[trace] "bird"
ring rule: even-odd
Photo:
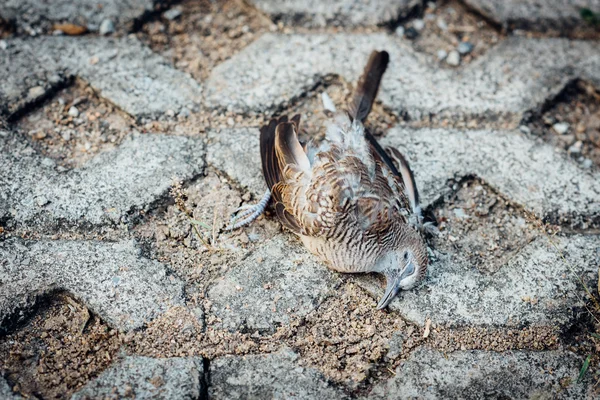
[[[382,148],[363,123],[370,113],[384,73],[389,63],[389,54],[385,51],[373,51],[358,83],[352,101],[347,110],[337,111],[328,123],[325,140],[318,144],[311,140],[303,144],[298,139],[301,121],[300,115],[275,117],[260,129],[260,150],[263,173],[268,189],[256,205],[242,207],[234,214],[229,229],[233,230],[248,224],[264,212],[269,203],[273,204],[277,218],[283,226],[298,236],[308,250],[321,259],[330,269],[343,273],[380,273],[386,277],[386,289],[376,308],[385,309],[401,290],[408,290],[417,285],[425,275],[429,262],[425,237],[426,228],[429,223],[424,221],[413,173],[405,157],[395,147]]]

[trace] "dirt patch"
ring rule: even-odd
[[[250,193],[241,196],[228,181],[226,177],[217,175],[214,171],[210,171],[206,177],[186,188],[180,189],[179,201],[184,204],[172,204],[147,216],[146,222],[134,228],[133,233],[140,240],[151,243],[152,257],[170,266],[186,283],[186,294],[189,300],[196,302],[204,298],[207,288],[214,279],[223,275],[230,268],[250,253],[253,248],[280,231],[280,225],[272,218],[259,217],[252,225],[244,229],[229,233],[222,231],[228,225],[231,213],[244,201],[251,201]],[[180,210],[183,206],[187,213]]]
[[[112,363],[120,346],[119,333],[111,329],[98,318],[90,313],[87,308],[66,295],[61,294],[50,300],[48,304],[39,308],[29,321],[16,331],[0,338],[0,374],[4,375],[13,385],[13,390],[28,396],[40,396],[46,399],[62,399],[67,398],[91,379],[97,376]]]
[[[276,28],[268,18],[257,12],[241,0],[219,0],[215,1],[201,0],[186,0],[173,9],[181,11],[180,15],[172,19],[167,19],[168,13],[164,13],[159,19],[146,23],[138,34],[139,38],[146,43],[156,52],[162,55],[173,63],[177,68],[189,73],[198,81],[207,78],[212,68],[231,57],[256,39],[262,33]]]
[[[437,59],[441,67],[451,68],[468,64],[486,52],[500,41],[504,39],[504,35],[488,22],[458,1],[442,1],[437,3],[429,2],[422,18],[412,20],[399,27],[396,32],[403,35],[406,39],[412,40],[415,50],[432,55]],[[450,54],[457,51],[456,55]]]
[[[533,223],[529,221],[525,214],[483,182],[476,179],[462,183],[458,190],[447,198],[442,207],[435,210],[435,214],[441,234],[433,240],[435,247],[451,253],[481,270],[490,273],[494,273],[522,248],[538,236],[539,232]]]
[[[528,127],[532,134],[541,137],[546,141],[565,151],[585,168],[589,168],[593,165],[600,166],[600,92],[592,84],[582,81],[577,81],[567,87],[556,100],[555,104],[528,125]]]
[[[312,138],[318,142],[324,138],[327,127],[327,122],[330,121],[333,114],[331,110],[325,110],[323,103],[322,94],[326,93],[332,101],[335,107],[339,112],[348,108],[352,101],[355,84],[351,84],[337,76],[327,76],[321,85],[300,99],[287,109],[279,114],[291,117],[296,114],[301,114],[301,131],[299,136],[300,140],[305,141]],[[398,118],[386,109],[376,100],[372,110],[364,125],[375,135],[378,136],[383,134],[398,122]]]
[[[60,91],[42,106],[24,117],[16,124],[16,129],[29,139],[38,150],[45,155],[56,160],[59,164],[65,167],[71,167],[80,166],[100,151],[108,150],[117,146],[134,125],[134,120],[109,103],[99,98],[90,87],[81,83],[77,83]]]

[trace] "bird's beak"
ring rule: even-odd
[[[379,302],[377,306],[378,310],[382,309],[388,306],[388,305],[395,297],[400,290],[400,283],[407,274],[405,271],[410,271],[410,268],[405,268],[402,274],[395,277],[386,276],[387,284],[386,290],[383,296]]]

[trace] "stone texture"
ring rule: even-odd
[[[464,177],[476,175],[516,203],[551,221],[585,228],[600,224],[600,203],[596,201],[600,195],[600,174],[596,171],[586,171],[581,169],[571,160],[560,154],[549,144],[537,143],[517,131],[466,131],[435,129],[406,129],[397,127],[390,130],[382,141],[382,145],[393,145],[407,156],[413,170],[424,205],[430,204],[451,190],[448,181],[457,181]]]
[[[277,21],[282,21],[289,24],[300,24],[313,27],[350,26],[360,26],[379,25],[396,21],[402,16],[406,16],[413,8],[420,4],[421,0],[403,0],[399,1],[387,0],[364,1],[360,0],[337,0],[326,2],[314,0],[300,2],[292,0],[252,0],[256,7],[270,16]]]
[[[388,306],[407,319],[422,325],[428,317],[434,323],[458,326],[487,325],[516,327],[531,325],[567,325],[571,320],[573,307],[584,307],[582,300],[587,297],[578,277],[581,276],[589,287],[593,287],[592,282],[597,282],[597,266],[600,261],[600,246],[595,236],[576,236],[568,238],[554,237],[557,249],[543,236],[528,245],[507,262],[499,271],[491,275],[482,273],[459,257],[437,251],[429,268],[427,277],[420,287],[402,293]],[[373,282],[370,277],[364,276],[357,282],[377,298],[383,296],[383,288]],[[557,248],[563,253],[567,261],[563,260]]]
[[[80,168],[61,172],[53,160],[38,155],[23,139],[15,137],[15,133],[9,133],[0,139],[0,163],[3,167],[0,171],[0,220],[7,220],[13,224],[34,226],[38,229],[54,226],[58,223],[81,226],[112,224],[127,220],[138,211],[150,209],[156,201],[166,195],[174,177],[185,180],[196,176],[202,173],[204,152],[202,141],[189,138],[154,134],[135,134],[126,138],[118,148],[99,154]]]
[[[10,318],[18,320],[28,308],[32,307],[40,296],[63,290],[70,293],[111,325],[122,331],[138,328],[172,306],[182,304],[183,300],[183,284],[177,277],[169,276],[163,264],[143,257],[134,242],[126,241],[113,243],[88,241],[30,241],[18,239],[8,239],[0,243],[0,326]]]
[[[489,19],[506,27],[532,30],[565,29],[580,26],[584,23],[580,15],[581,8],[587,8],[597,12],[600,8],[600,0],[507,0],[503,1],[491,0],[465,0],[465,3]]]
[[[243,187],[248,189],[254,194],[259,196],[266,191],[267,187],[262,172],[260,156],[259,139],[260,133],[257,128],[240,128],[238,129],[226,129],[209,131],[206,155],[207,153],[207,163],[224,172],[237,183]]]
[[[292,236],[278,235],[262,244],[261,247],[242,261],[240,265],[235,266],[209,289],[208,296],[212,304],[211,312],[219,318],[220,322],[216,326],[232,330],[249,329],[253,331],[272,332],[279,326],[290,322],[291,316],[302,317],[314,310],[335,285],[335,275],[305,250],[300,243],[294,244]]]
[[[116,398],[156,399],[196,399],[201,398],[204,377],[202,359],[198,357],[182,358],[169,358],[159,359],[137,356],[128,356],[104,372],[97,378],[93,380],[72,396],[73,400]]]
[[[575,383],[583,361],[581,357],[569,352],[551,351],[542,352],[522,351],[513,351],[500,353],[480,351],[461,351],[447,354],[423,348],[416,351],[396,369],[395,375],[387,381],[376,385],[369,395],[368,399],[404,398],[435,399],[446,398],[477,399],[486,398],[537,399],[563,399],[586,398],[586,385]]]
[[[96,0],[79,0],[75,2],[68,0],[41,1],[37,0],[4,0],[0,12],[0,18],[15,23],[23,31],[28,34],[37,34],[51,29],[53,23],[69,22],[87,27],[90,31],[97,31],[102,21],[109,18],[116,24],[126,30],[131,29],[136,21],[140,20],[154,9],[154,5],[162,2],[154,0],[104,0],[100,3]]]
[[[19,400],[23,399],[23,397],[13,392],[11,388],[4,378],[0,375],[0,397],[1,399],[10,400]]]
[[[296,362],[298,356],[289,349],[285,348],[276,353],[267,355],[252,355],[240,357],[227,356],[213,360],[210,365],[210,377],[209,398],[214,399],[298,399],[343,399],[348,398],[343,392],[332,387],[327,383],[320,373],[313,369],[300,367]]]
[[[91,85],[98,94],[135,117],[157,117],[170,110],[177,113],[187,109],[197,109],[201,99],[201,89],[198,83],[189,76],[169,66],[163,58],[153,53],[134,37],[117,39],[98,37],[44,37],[31,39],[17,39],[7,40],[8,46],[0,58],[0,101],[9,114],[15,113],[37,97],[48,95],[52,88],[65,83],[67,78],[77,76]],[[40,86],[38,96],[33,96],[31,90]]]
[[[278,109],[307,91],[329,74],[337,74],[349,82],[357,82],[371,50],[384,49],[390,53],[390,65],[383,80],[379,99],[397,113],[418,119],[439,114],[451,116],[476,117],[506,120],[516,126],[527,111],[537,109],[560,92],[569,81],[579,77],[600,85],[600,47],[597,43],[562,39],[530,39],[515,37],[509,38],[463,69],[455,70],[434,69],[434,64],[425,55],[417,53],[402,40],[378,33],[327,35],[318,34],[292,35],[266,34],[232,58],[216,67],[206,83],[207,101],[210,106],[241,112],[261,112]]]

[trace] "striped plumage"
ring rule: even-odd
[[[299,236],[307,248],[322,259],[334,270],[347,273],[378,272],[385,274],[388,282],[387,290],[377,308],[384,308],[400,289],[407,289],[415,285],[424,274],[428,263],[426,245],[419,228],[422,220],[418,203],[418,195],[411,171],[404,157],[394,148],[382,149],[362,123],[370,111],[383,73],[388,63],[387,52],[373,52],[359,84],[350,112],[337,113],[328,127],[326,138],[318,147],[311,142],[303,147],[297,137],[301,117],[274,119],[261,129],[261,155],[264,175],[272,197],[277,215],[282,224]]]

